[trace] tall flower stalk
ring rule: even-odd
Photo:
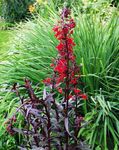
[[[77,98],[86,99],[87,99],[87,96],[84,94],[82,92],[79,88],[80,82],[80,68],[76,63],[76,57],[73,51],[73,48],[75,45],[73,38],[71,36],[73,33],[73,29],[76,25],[75,21],[71,18],[70,13],[71,15],[70,9],[66,8],[64,8],[61,14],[61,19],[62,20],[58,21],[58,24],[54,26],[53,30],[55,33],[55,37],[59,40],[59,44],[56,47],[58,54],[57,58],[53,60],[52,64],[50,65],[53,69],[54,73],[53,78],[46,78],[44,81],[45,84],[51,86],[53,90],[56,89],[60,94],[64,95],[64,102],[66,102],[70,99],[76,100]],[[68,108],[68,105],[67,106]]]
[[[75,111],[76,117],[76,119],[78,119],[77,110],[77,102],[78,98],[81,99],[87,99],[87,96],[84,94],[82,94],[81,90],[78,88],[80,80],[80,69],[76,64],[75,58],[76,60],[76,58],[73,51],[73,48],[75,45],[73,38],[71,36],[73,33],[73,29],[74,29],[76,25],[75,21],[70,17],[71,13],[70,9],[66,8],[64,8],[61,14],[61,19],[58,23],[53,29],[53,30],[55,33],[55,37],[58,39],[59,43],[56,47],[57,51],[58,51],[58,55],[57,59],[55,59],[51,65],[52,66],[54,71],[54,75],[52,79],[48,78],[45,80],[43,81],[47,84],[46,85],[50,84],[52,88],[53,89],[57,89],[60,94],[64,95],[64,102],[66,102],[65,107],[65,117],[68,118],[69,100],[74,100],[76,105]],[[67,144],[66,149],[68,149],[68,133],[66,133],[66,142]],[[76,133],[75,136],[77,136]]]

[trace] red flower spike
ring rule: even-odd
[[[81,98],[83,99],[87,99],[87,96],[84,94],[82,94],[81,90],[77,88],[79,83],[80,73],[80,69],[76,64],[75,58],[76,60],[76,58],[73,51],[73,48],[75,45],[73,38],[72,39],[71,34],[73,34],[73,29],[76,25],[75,21],[71,18],[70,13],[70,9],[65,8],[62,12],[61,15],[61,20],[57,22],[59,23],[53,28],[53,30],[55,33],[55,37],[58,39],[59,43],[56,47],[56,48],[58,52],[58,58],[49,66],[53,67],[54,72],[55,74],[55,78],[51,79],[55,82],[53,82],[54,86],[53,87],[57,88],[57,91],[62,94],[66,95],[65,93],[67,90],[65,90],[65,89],[68,84],[68,91],[69,90],[68,94],[69,95],[64,98],[68,100],[70,99],[74,96],[76,95]],[[43,82],[47,85],[52,84],[50,78],[48,78]],[[62,88],[64,89],[64,93],[63,93]]]

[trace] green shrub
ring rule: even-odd
[[[2,14],[2,0],[0,0],[0,17]]]
[[[22,0],[24,1],[18,0],[3,0],[2,5],[2,16],[4,17],[6,21],[11,22],[17,22],[26,18],[26,16],[27,18],[29,14],[28,9],[29,5],[34,3],[35,0]]]
[[[79,133],[79,137],[80,135],[84,136],[93,149],[96,147],[100,147],[101,150],[110,150],[115,149],[113,150],[118,150],[119,143],[118,138],[119,140],[119,105],[118,105],[116,97],[111,101],[106,100],[102,94],[98,95],[97,95],[93,98],[92,96],[92,108],[91,112],[88,112],[85,117],[85,121],[89,122],[88,126],[85,126],[87,127],[81,129]],[[97,150],[98,148],[96,149]]]
[[[102,20],[101,22],[100,18],[86,16],[79,19],[78,20],[79,24],[79,28],[75,32],[75,40],[77,45],[75,48],[76,53],[77,57],[77,61],[82,59],[83,60],[79,62],[83,65],[84,82],[88,85],[86,89],[87,89],[87,91],[91,93],[98,93],[101,88],[104,95],[105,95],[108,100],[108,98],[112,99],[118,96],[119,96],[119,93],[117,89],[119,87],[118,84],[118,80],[119,72],[118,67],[119,63],[118,58],[119,52],[118,54],[119,48],[119,40],[118,42],[119,36],[119,30],[118,25],[119,21],[117,16],[115,15],[108,20],[106,21]],[[78,54],[79,52],[77,51],[80,51],[80,55]],[[77,36],[78,37],[80,38],[78,40]]]

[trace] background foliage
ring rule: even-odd
[[[22,0],[24,1],[20,0],[2,0],[2,15],[6,21],[11,22],[15,22],[20,21],[26,18],[26,16],[27,18],[29,14],[28,9],[29,5],[34,3],[34,0]]]

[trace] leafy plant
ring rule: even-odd
[[[7,130],[12,136],[17,132],[23,134],[24,138],[22,144],[27,146],[21,148],[40,148],[44,149],[48,148],[50,150],[54,148],[63,150],[64,149],[68,150],[72,148],[75,149],[80,149],[82,145],[77,137],[79,131],[81,127],[81,123],[83,119],[79,110],[81,104],[81,100],[87,99],[87,96],[78,88],[80,81],[79,67],[77,66],[75,61],[75,57],[73,53],[73,47],[75,44],[71,38],[72,30],[75,26],[74,20],[69,17],[70,13],[70,9],[64,8],[61,15],[61,20],[58,25],[53,28],[54,32],[56,32],[55,36],[60,42],[58,46],[56,47],[58,51],[58,58],[54,60],[51,66],[54,67],[54,73],[52,78],[45,78],[44,83],[51,89],[51,93],[47,92],[44,88],[43,98],[38,98],[35,94],[28,79],[25,79],[25,85],[20,87],[27,89],[28,94],[28,98],[26,95],[22,96],[19,92],[19,88],[15,82],[13,89],[20,98],[21,104],[14,115],[6,122],[7,126]],[[24,117],[23,124],[24,129],[18,129],[14,127],[16,120],[16,116],[18,111],[21,111]],[[59,104],[57,101],[57,97],[55,94],[55,90],[57,90],[61,93],[63,98]]]
[[[88,93],[94,97],[95,93],[100,93],[100,89],[102,89],[102,95],[104,96],[105,100],[111,103],[115,100],[115,109],[118,104],[118,90],[119,86],[118,81],[119,74],[118,63],[119,34],[118,21],[118,16],[117,11],[114,16],[112,14],[104,18],[100,15],[100,11],[96,14],[88,14],[84,13],[80,14],[79,8],[73,6],[74,13],[76,20],[76,27],[73,35],[76,45],[74,48],[74,52],[76,56],[76,60],[78,64],[82,64],[82,70],[83,72],[81,76],[84,84],[86,84],[85,89]],[[36,19],[32,21],[29,20],[28,22],[18,25],[18,30],[13,39],[9,53],[8,57],[8,61],[2,64],[2,69],[0,73],[1,79],[0,78],[1,88],[4,84],[7,88],[15,82],[23,83],[23,78],[28,77],[34,85],[38,84],[42,85],[41,80],[49,75],[51,71],[50,65],[51,59],[56,57],[56,51],[54,51],[57,42],[53,35],[53,33],[51,30],[53,23],[58,17],[53,5],[50,7],[46,6],[48,16],[40,16]],[[1,98],[1,103],[0,108],[1,116],[2,120],[4,120],[2,112],[7,110],[6,108],[10,107],[12,111],[15,104],[11,105],[11,97],[6,98],[4,93],[2,89],[0,94]],[[95,109],[95,104],[94,106],[91,99],[89,104],[88,100],[83,107],[82,111],[86,114],[87,112],[91,112],[91,110]],[[3,135],[7,138],[5,134],[1,134],[1,143],[3,139]],[[5,132],[2,125],[1,129],[2,133]],[[97,141],[94,141],[92,144],[98,145]],[[104,125],[104,120],[102,120],[101,125],[105,126]],[[115,125],[111,126],[112,129],[115,130]],[[114,140],[111,136],[109,139],[109,141]],[[96,120],[95,116],[95,120],[91,123],[94,125]],[[100,130],[97,128],[94,129],[98,132]],[[12,98],[16,103],[17,99]],[[118,111],[113,110],[114,114]],[[102,12],[104,10],[100,7]],[[115,141],[111,142],[115,144]],[[6,101],[7,105],[4,104]],[[47,45],[45,44],[47,40]],[[91,129],[92,132],[92,127],[88,131]],[[10,114],[11,111],[8,112]],[[107,10],[108,13],[108,7]]]
[[[95,96],[95,98],[92,97],[92,102],[93,100],[92,107],[94,107],[91,112],[88,112],[85,117],[85,120],[91,123],[85,128],[82,128],[79,133],[79,137],[81,135],[85,136],[89,143],[92,147],[93,150],[96,144],[98,146],[102,149],[107,150],[107,149],[111,150],[115,148],[117,150],[119,145],[119,140],[118,142],[119,136],[119,127],[118,129],[119,123],[119,116],[118,112],[119,108],[119,105],[117,105],[116,99],[112,102],[108,101],[107,102],[102,94]]]
[[[2,14],[2,9],[1,11],[2,5],[2,0],[0,0],[0,17]]]
[[[81,30],[76,30],[74,35],[75,37],[79,35],[81,40],[77,40],[76,42],[76,46],[75,50],[77,55],[77,61],[79,61],[84,66],[83,73],[85,76],[84,78],[86,83],[88,84],[87,91],[92,92],[90,93],[95,93],[100,90],[101,87],[103,93],[106,97],[109,93],[109,97],[113,99],[113,95],[115,99],[115,95],[116,94],[117,94],[118,97],[118,90],[114,89],[119,86],[118,85],[118,77],[119,73],[118,68],[118,48],[119,44],[118,40],[119,38],[117,34],[119,32],[117,24],[118,24],[118,18],[115,17],[117,16],[113,16],[111,20],[106,23],[105,21],[105,25],[103,28],[103,20],[101,23],[98,19],[94,18],[95,19],[85,17],[79,22]],[[78,53],[77,49],[79,49],[80,53],[80,55],[78,55]],[[80,43],[80,48],[78,44],[78,43]],[[82,61],[80,61],[81,59],[82,57]],[[87,43],[85,42],[88,41]],[[115,93],[115,94],[111,94],[114,93]]]
[[[4,17],[7,22],[14,22],[12,23],[20,21],[24,19],[29,15],[28,10],[29,5],[34,3],[34,0],[29,0],[31,1],[27,0],[22,1],[20,0],[3,0],[2,5],[2,16]]]

